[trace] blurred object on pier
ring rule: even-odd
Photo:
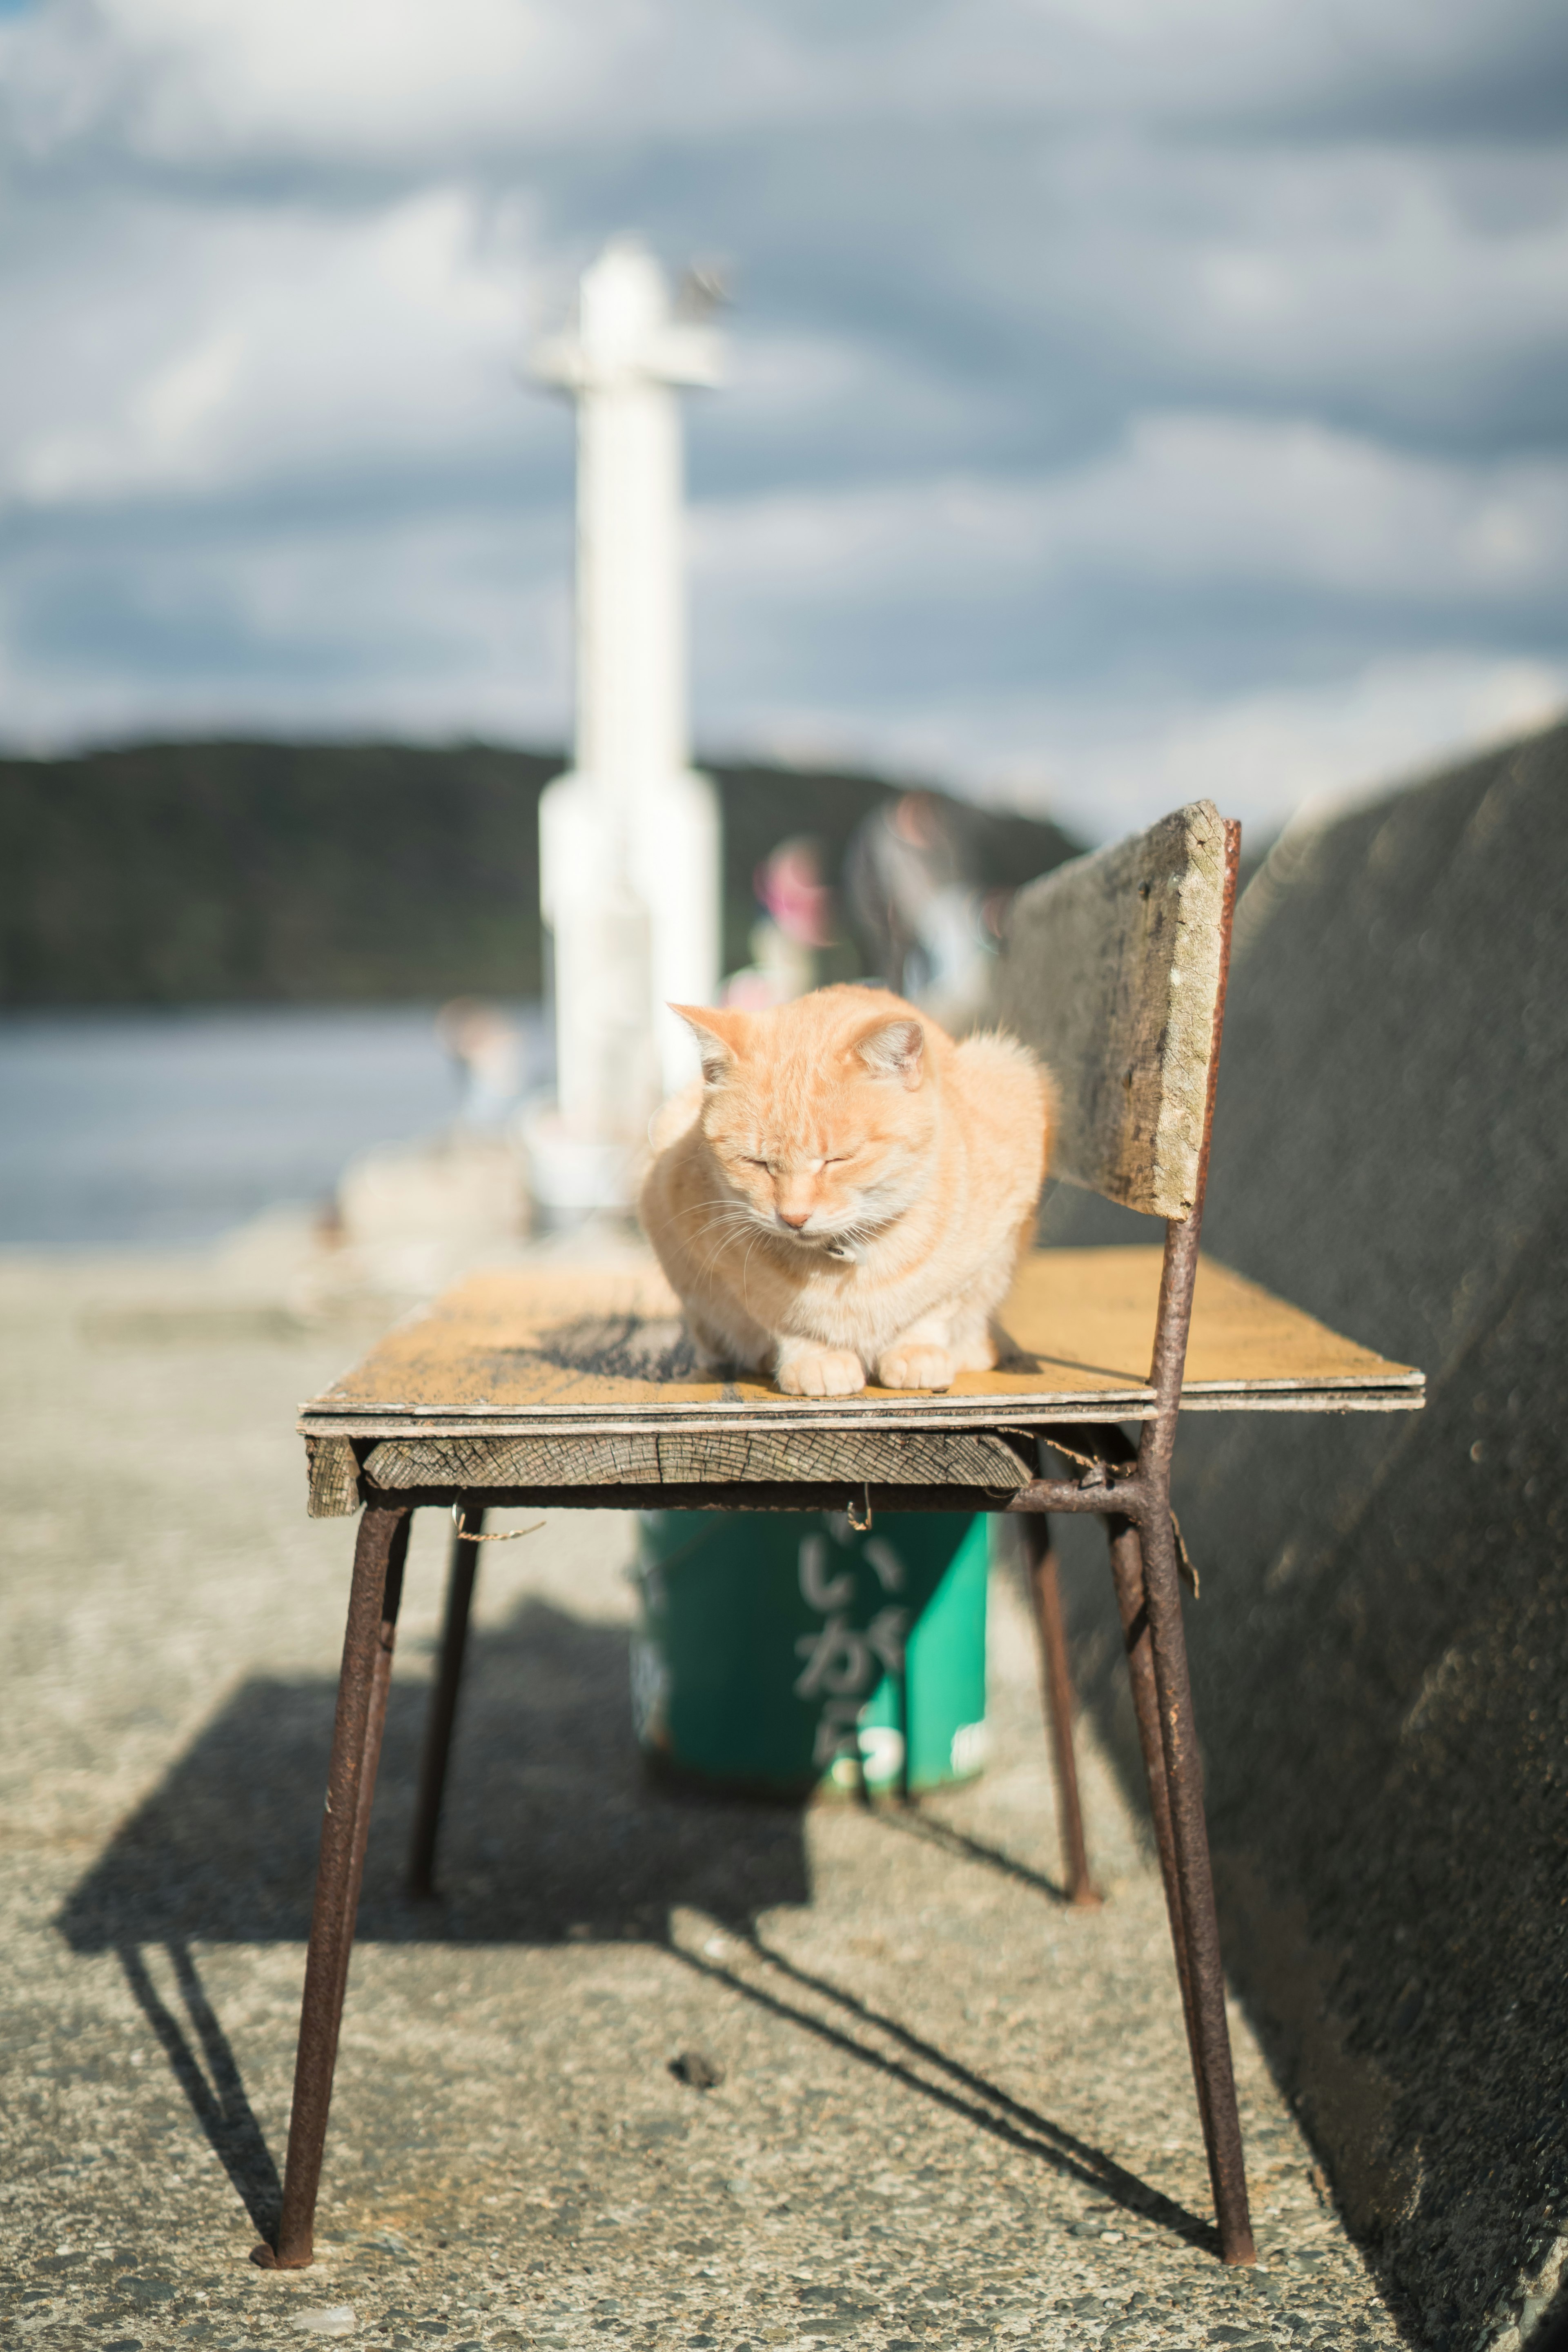
[[[515,1244],[528,1232],[530,1218],[526,1160],[516,1130],[526,1043],[520,1024],[493,1002],[461,995],[443,1004],[435,1018],[436,1035],[454,1064],[464,1091],[452,1124],[437,1133],[378,1145],[351,1159],[339,1180],[330,1233],[336,1245],[363,1253],[414,1253],[419,1265],[395,1276],[391,1286],[424,1289],[431,1251],[442,1265],[488,1245]]]
[[[523,1158],[509,1137],[457,1127],[438,1136],[382,1146],[360,1155],[346,1167],[336,1190],[338,1231],[347,1246],[391,1245],[437,1241],[460,1250],[485,1243],[515,1241],[527,1232],[529,1216]]]

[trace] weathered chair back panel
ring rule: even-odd
[[[1021,891],[1013,908],[1001,988],[1000,1020],[1049,1065],[1060,1091],[1060,1125],[1052,1171],[1138,1211],[1180,1220],[1191,1212],[1198,1193],[1216,1013],[1224,982],[1237,828],[1204,800],[1168,815],[1146,833],[1058,867]]]

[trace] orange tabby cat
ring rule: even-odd
[[[990,1318],[1008,1289],[1047,1169],[1051,1081],[1022,1045],[996,1034],[954,1041],[907,1003],[885,992],[836,985],[768,1012],[676,1007],[698,1036],[704,1078],[658,1114],[640,1207],[644,1228],[683,1304],[693,1341],[707,1361],[771,1371],[786,1394],[837,1397],[863,1389],[870,1373],[887,1389],[945,1390],[960,1370],[989,1369],[997,1360]]]

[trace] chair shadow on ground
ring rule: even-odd
[[[647,1778],[630,1727],[626,1629],[586,1622],[530,1599],[505,1627],[473,1632],[437,1859],[438,1902],[413,1903],[402,1890],[428,1686],[394,1683],[355,1940],[539,1945],[636,1940],[670,1949],[683,1963],[1125,2206],[1203,2245],[1213,2231],[1093,2147],[827,1981],[807,1976],[766,1946],[758,1923],[771,1909],[811,1899],[801,1808],[678,1795]],[[75,1951],[114,1950],[200,2126],[263,2237],[275,2231],[280,2200],[279,2168],[247,2101],[238,2064],[202,1982],[192,1947],[215,1942],[303,1944],[308,1937],[321,1810],[332,1729],[336,1685],[327,1677],[254,1677],[239,1686],[112,1839],[64,1905],[55,1923]],[[1062,1892],[1020,1863],[927,1815],[886,1812],[889,1827],[930,1839],[963,1864],[996,1868],[1055,1901]],[[703,1914],[769,1966],[772,1986],[695,1957],[672,1932],[678,1908]],[[147,1961],[151,1947],[164,1948],[185,2019],[160,1990]]]

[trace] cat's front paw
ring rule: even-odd
[[[778,1389],[786,1394],[826,1397],[853,1394],[864,1389],[867,1376],[859,1356],[847,1350],[821,1350],[796,1355],[779,1365],[775,1379]]]
[[[952,1385],[954,1369],[947,1349],[931,1344],[911,1342],[894,1346],[884,1353],[876,1367],[879,1384],[891,1390],[944,1391]]]

